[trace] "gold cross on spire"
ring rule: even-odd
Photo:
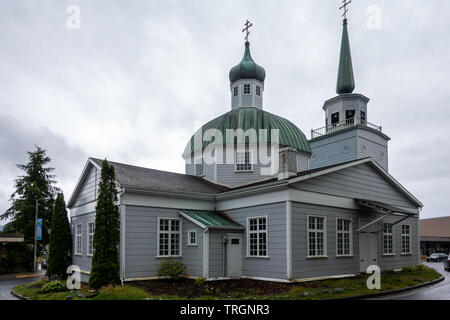
[[[253,24],[248,20],[246,20],[245,27],[242,31],[242,32],[246,32],[246,34],[245,39],[247,43],[248,41],[248,37],[250,33],[249,28],[253,26]]]
[[[343,2],[343,4],[339,9],[339,10],[344,9],[344,12],[342,16],[344,17],[344,21],[345,20],[347,19],[346,15],[347,11],[348,11],[347,6],[348,5],[353,1],[349,0],[351,1],[345,0],[341,1]]]

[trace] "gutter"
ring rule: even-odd
[[[125,187],[122,187],[120,192],[118,194],[118,203],[120,215],[120,243],[119,241],[120,247],[120,265],[120,277],[122,287],[124,285],[125,271],[125,206],[123,209],[121,203],[122,197],[125,192]]]

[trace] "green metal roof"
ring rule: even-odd
[[[192,210],[182,209],[180,211],[203,225],[207,227],[226,228],[228,227],[233,228],[243,228],[241,225],[225,217],[221,214],[216,212],[210,211],[204,211]]]
[[[351,55],[350,46],[347,27],[347,19],[345,19],[343,23],[343,30],[341,46],[339,66],[337,85],[336,92],[339,94],[352,93],[355,87],[355,84],[353,72]]]
[[[185,156],[204,149],[210,144],[214,143],[207,135],[202,139],[203,135],[208,129],[214,129],[219,130],[222,134],[224,144],[234,144],[236,141],[227,141],[226,133],[227,129],[241,129],[245,132],[249,129],[255,129],[257,134],[258,144],[259,142],[259,129],[267,129],[267,137],[266,141],[260,141],[269,143],[272,141],[271,132],[272,129],[279,129],[279,142],[280,146],[292,147],[305,152],[311,153],[311,149],[307,140],[303,132],[296,126],[288,120],[255,107],[248,107],[246,108],[239,108],[230,111],[212,120],[201,127],[194,136],[192,136],[187,145],[183,154]],[[206,142],[201,142],[206,139]]]
[[[231,69],[229,74],[230,82],[234,82],[241,79],[256,79],[264,83],[265,77],[265,72],[264,68],[256,64],[252,58],[250,52],[249,46],[250,46],[249,42],[245,42],[245,50],[244,55],[240,63]]]

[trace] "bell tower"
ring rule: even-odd
[[[245,50],[244,55],[240,63],[231,69],[229,74],[231,95],[231,102],[232,110],[243,107],[255,107],[261,109],[263,108],[263,102],[264,82],[266,74],[264,68],[255,63],[250,52],[250,44],[248,40],[248,36],[250,33],[249,28],[253,25],[247,20],[245,24],[245,28],[241,31],[246,33],[245,40]]]
[[[340,52],[336,90],[338,95],[326,101],[322,108],[325,114],[325,126],[318,129],[311,130],[311,140],[309,140],[312,151],[310,165],[312,169],[363,158],[371,157],[386,170],[388,170],[388,142],[390,138],[382,132],[382,127],[368,122],[368,102],[371,100],[362,94],[354,93],[355,84],[348,31],[347,7],[350,2],[344,1],[340,9],[344,9],[343,29]]]

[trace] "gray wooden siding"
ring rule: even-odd
[[[199,227],[190,221],[183,218],[182,221],[182,261],[186,266],[186,274],[192,276],[203,277],[203,229]],[[188,231],[195,230],[197,233],[197,246],[187,246],[188,238]]]
[[[98,183],[100,179],[100,170],[90,164],[87,175],[81,186],[74,203],[73,207],[77,207],[86,203],[94,201],[97,199],[98,189]]]
[[[71,218],[72,238],[73,251],[72,260],[72,265],[78,265],[81,270],[90,272],[91,268],[92,256],[87,256],[87,234],[88,230],[87,227],[87,223],[91,221],[95,221],[95,211],[90,213],[77,216]],[[82,224],[82,255],[75,255],[75,250],[76,240],[75,229],[78,224]]]
[[[357,141],[356,130],[352,130],[340,134],[332,135],[326,138],[310,142],[310,146],[312,150],[312,155],[310,161],[310,169],[314,169],[335,164],[349,161],[357,159]]]
[[[203,173],[205,176],[207,178],[211,180],[215,180],[215,171],[214,169],[215,165],[213,164],[204,164],[203,167]]]
[[[292,270],[294,279],[299,279],[340,275],[358,274],[360,270],[359,260],[359,235],[356,231],[360,224],[360,219],[369,220],[373,220],[381,216],[377,213],[361,210],[352,210],[306,204],[296,202],[292,202]],[[395,255],[387,257],[383,256],[383,246],[382,221],[376,225],[377,232],[377,264],[383,270],[401,269],[404,266],[413,266],[418,264],[418,250],[417,219],[410,218],[394,226],[394,239]],[[327,258],[308,259],[307,242],[307,215],[326,216],[327,246]],[[352,219],[353,257],[336,257],[336,219],[339,217]],[[411,225],[412,238],[412,255],[401,255],[401,224],[407,224]],[[392,223],[401,219],[401,217],[394,216],[383,221]]]
[[[181,218],[177,209],[170,209],[149,207],[126,206],[125,241],[125,278],[131,278],[154,277],[158,275],[159,264],[166,258],[157,258],[158,253],[157,248],[157,221],[158,217],[177,218]],[[187,264],[187,275],[202,276],[202,261],[203,235],[202,231],[187,220],[182,218],[182,258],[173,258]],[[197,233],[199,245],[196,247],[187,247],[187,230],[197,229]]]
[[[247,258],[247,235],[245,230],[243,233],[243,275],[248,276],[284,279],[287,277],[286,252],[286,202],[282,202],[272,204],[256,206],[225,211],[232,219],[241,224],[247,228],[247,217],[267,216],[268,234],[268,252],[269,258]]]
[[[374,132],[367,130],[357,130],[358,138],[358,158],[363,158],[370,157],[379,164],[386,170],[388,170],[388,142],[378,134]]]
[[[225,234],[232,233],[237,233],[233,232],[219,231],[214,230],[209,232],[209,277],[221,277],[225,276],[224,274],[223,259],[224,255],[223,238]]]
[[[360,165],[348,168],[310,179],[297,183],[294,187],[299,189],[342,196],[352,198],[360,198],[368,200],[377,201],[394,205],[409,207],[414,208],[415,206],[399,191],[369,164],[365,163]]]
[[[299,152],[297,155],[297,172],[300,172],[305,171],[309,169],[309,162],[310,154],[308,154],[303,152]]]

